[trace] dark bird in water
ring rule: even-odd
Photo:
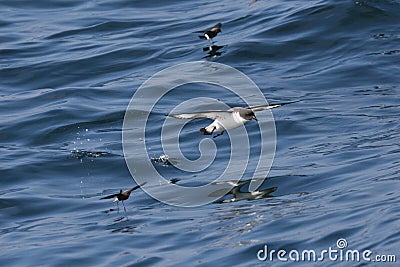
[[[219,23],[215,25],[215,26],[208,30],[202,31],[198,31],[204,34],[202,35],[201,35],[198,37],[202,39],[206,39],[210,41],[211,41],[211,39],[215,37],[221,30],[222,25],[223,24]]]
[[[120,190],[120,192],[119,193],[110,195],[100,198],[101,200],[104,199],[108,199],[115,198],[113,202],[117,202],[117,206],[119,201],[122,201],[124,208],[125,213],[126,211],[123,201],[128,199],[130,196],[131,192],[141,187],[146,184],[146,182],[139,185],[138,185],[128,190],[124,191]]]
[[[216,132],[221,132],[213,136],[214,138],[222,135],[224,131],[233,129],[239,127],[252,120],[258,121],[254,113],[258,111],[267,110],[282,106],[288,104],[294,103],[298,101],[293,101],[295,102],[279,103],[270,105],[252,106],[246,108],[240,107],[235,107],[228,110],[216,110],[210,111],[189,113],[179,114],[169,114],[168,116],[179,119],[187,119],[206,118],[214,120],[211,124],[206,127],[200,129],[200,132],[204,135],[210,135]]]

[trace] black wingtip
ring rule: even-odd
[[[148,183],[146,182],[145,182],[141,184],[136,186],[129,190],[132,191],[130,192],[134,191],[143,186]]]
[[[276,104],[283,106],[284,105],[296,103],[300,102],[302,100],[296,100],[294,101],[288,102],[278,103]]]
[[[295,100],[297,101],[286,102],[274,103],[270,103],[269,106],[273,106],[278,107],[290,104],[296,103],[302,101],[300,100]]]

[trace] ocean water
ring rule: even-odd
[[[370,260],[348,261],[326,257],[323,262],[298,261],[298,265],[363,265],[379,266],[379,259],[388,261],[382,266],[395,266],[392,255],[400,262],[399,246],[400,112],[400,1],[199,1],[156,1],[58,0],[22,1],[0,1],[0,178],[0,266],[285,266],[294,261],[288,257],[290,251],[315,250],[317,254],[330,248],[343,252],[348,250],[371,251]],[[141,190],[135,191],[124,207],[99,198],[136,186],[124,158],[122,139],[122,129],[125,112],[130,100],[141,84],[158,72],[174,65],[193,61],[225,64],[241,71],[253,80],[270,102],[300,101],[273,110],[276,130],[276,154],[270,171],[257,198],[245,193],[254,166],[245,171],[238,194],[203,206],[188,208],[167,205],[154,199]],[[163,156],[160,139],[160,126],[167,112],[190,97],[212,97],[230,106],[245,105],[238,98],[211,85],[194,84],[191,90],[165,96],[151,115],[146,132],[148,158]],[[161,162],[154,162],[154,167],[166,177],[182,185],[193,186],[211,182],[225,166],[229,151],[229,134],[214,139],[218,149],[216,158],[211,167],[199,173],[186,173]],[[199,143],[206,138],[197,131],[207,120],[190,121],[180,134],[180,144],[185,157],[192,159],[199,157]],[[221,21],[223,30],[213,41],[221,48],[213,55],[202,49],[209,45],[194,32],[211,27]],[[246,127],[251,141],[251,158],[256,157],[260,146],[256,122],[249,122]],[[264,256],[265,245],[271,251],[285,250],[288,263],[279,259],[276,254],[262,262],[256,255]],[[339,248],[346,241],[348,246]]]

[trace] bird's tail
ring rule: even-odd
[[[209,134],[206,130],[205,128],[201,128],[200,131],[203,135],[208,135]]]

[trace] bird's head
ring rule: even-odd
[[[244,118],[245,116],[245,119],[249,121],[252,120],[256,120],[257,122],[257,118],[252,110],[250,110],[246,112]]]

